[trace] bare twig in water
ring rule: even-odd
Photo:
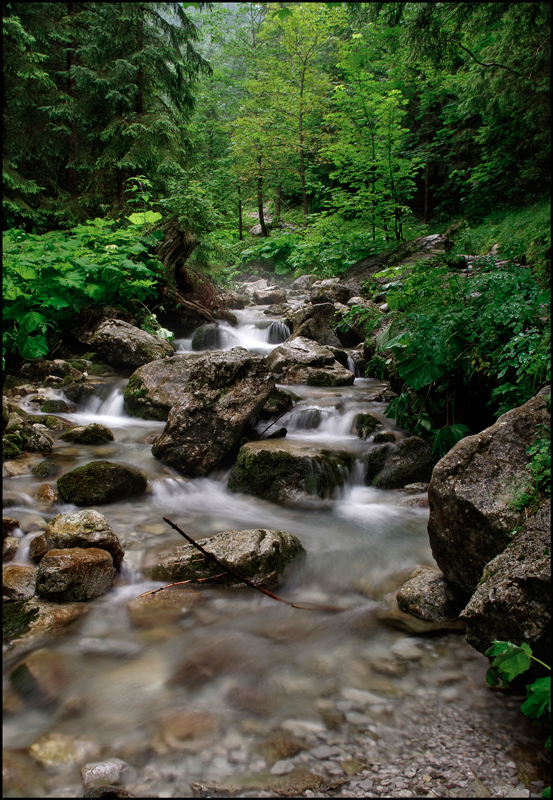
[[[207,551],[174,523],[167,518],[163,517],[163,520],[180,534],[191,544],[195,547],[209,560],[241,582],[250,587],[276,600],[284,603],[294,608],[304,610],[343,611],[341,607],[322,605],[313,605],[310,607],[298,605],[284,599],[256,585],[247,579],[241,576],[231,568],[223,563],[215,556]]]
[[[193,582],[203,582],[221,577],[225,574],[221,573],[213,576],[209,576],[202,578],[194,578],[183,581],[175,582],[164,586],[157,589],[146,592],[140,595],[140,597],[144,597],[149,595],[153,595],[159,592],[174,586],[192,583]]]

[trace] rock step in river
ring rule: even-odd
[[[420,487],[406,492],[364,486],[362,460],[374,448],[374,431],[362,440],[354,427],[358,414],[372,414],[397,442],[407,439],[385,416],[386,403],[379,398],[385,386],[374,379],[357,377],[350,386],[324,387],[299,384],[283,388],[293,396],[293,406],[272,428],[287,428],[286,447],[307,454],[326,452],[338,477],[319,493],[306,484],[296,497],[228,490],[233,465],[222,465],[204,477],[188,479],[151,455],[152,440],[164,430],[164,419],[144,420],[126,414],[123,396],[127,378],[98,378],[98,394],[57,417],[81,426],[96,423],[110,428],[115,438],[102,444],[79,444],[59,438],[47,459],[63,474],[97,459],[126,464],[148,475],[148,492],[92,509],[106,516],[125,553],[111,591],[86,602],[86,612],[63,635],[6,657],[4,748],[4,796],[77,797],[107,783],[138,797],[234,796],[455,797],[528,797],[521,776],[538,793],[544,781],[535,764],[542,737],[519,712],[520,697],[505,698],[485,687],[486,659],[464,643],[462,632],[441,631],[421,637],[383,623],[383,596],[402,582],[415,565],[434,566],[426,531],[428,509],[404,501],[420,499]],[[167,516],[197,540],[231,530],[289,531],[301,542],[306,556],[291,562],[275,591],[293,603],[337,606],[342,612],[294,609],[245,587],[192,584],[139,598],[163,583],[146,579],[139,569],[145,553],[184,541],[161,518]],[[42,479],[30,471],[46,458],[39,452],[24,456],[21,470],[5,480],[7,514],[20,522],[13,534],[20,544],[11,565],[30,568],[29,547],[59,513],[75,514],[79,507],[57,500],[34,499]],[[266,356],[281,343],[271,341],[264,306],[236,311],[239,323],[220,344],[227,349],[238,344]],[[278,449],[277,439],[248,445],[249,450]],[[192,340],[180,340],[176,354],[189,352]],[[271,424],[271,417],[257,423],[259,434]],[[59,389],[49,389],[52,399],[63,397]]]

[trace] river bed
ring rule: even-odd
[[[10,755],[26,752],[42,735],[84,737],[86,756],[20,776],[4,796],[67,797],[83,796],[82,764],[122,759],[126,764],[118,780],[138,797],[218,796],[239,792],[237,796],[330,796],[471,796],[482,779],[492,796],[529,796],[517,777],[523,752],[539,750],[541,738],[518,710],[520,699],[485,687],[486,659],[464,643],[462,632],[440,632],[420,637],[386,625],[377,617],[383,595],[416,565],[434,566],[426,531],[428,509],[401,505],[409,493],[364,487],[360,458],[373,445],[352,433],[353,418],[359,411],[376,413],[399,438],[407,436],[385,417],[386,404],[373,398],[386,386],[375,379],[357,377],[353,386],[331,389],[302,386],[282,387],[294,396],[294,407],[275,424],[286,427],[288,439],[350,449],[358,461],[332,499],[306,498],[297,503],[279,505],[226,489],[230,470],[216,470],[206,478],[186,479],[151,456],[151,441],[165,425],[128,417],[123,404],[124,378],[104,378],[101,394],[65,417],[78,424],[101,423],[113,430],[114,442],[90,447],[57,441],[48,459],[56,461],[64,472],[99,458],[136,466],[148,474],[149,486],[146,495],[95,509],[107,517],[125,551],[123,566],[110,593],[88,602],[88,613],[76,627],[47,646],[63,662],[54,702],[37,708],[30,699],[11,708],[4,721],[4,749]],[[289,567],[275,592],[293,603],[336,606],[337,612],[295,609],[247,588],[230,589],[206,584],[194,585],[181,613],[166,620],[162,602],[156,619],[135,624],[128,605],[136,597],[163,584],[145,580],[139,571],[142,557],[151,546],[183,540],[162,519],[165,515],[197,540],[225,530],[265,527],[295,533],[307,555]],[[6,513],[20,521],[20,546],[13,563],[28,564],[28,543],[57,513],[78,511],[78,507],[58,502],[49,506],[32,499],[41,481],[29,472],[45,456],[26,454],[28,473],[3,481],[12,498]],[[225,326],[225,347],[243,346],[265,355],[279,343],[267,340],[270,321],[259,307],[238,312],[239,327]],[[177,341],[177,353],[190,350],[190,340]],[[260,433],[271,424],[266,420],[257,426]]]

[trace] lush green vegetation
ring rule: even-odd
[[[550,666],[534,656],[531,647],[524,642],[520,646],[508,641],[501,641],[495,640],[485,654],[492,660],[486,675],[487,684],[494,687],[501,682],[505,686],[529,669],[533,660],[543,669],[551,671]],[[524,714],[537,723],[550,725],[551,707],[551,675],[544,677],[539,677],[534,682],[527,686],[527,696],[521,707]],[[543,792],[542,797],[547,798],[551,797],[551,790],[548,786]],[[545,744],[546,749],[551,749],[551,736],[549,735]]]

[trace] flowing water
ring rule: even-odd
[[[146,796],[188,796],[191,781],[215,781],[268,767],[256,748],[272,731],[285,730],[324,740],[324,713],[332,699],[344,703],[342,692],[354,689],[381,691],[381,700],[371,707],[371,715],[346,723],[365,727],[392,719],[391,700],[406,680],[416,692],[418,677],[393,670],[393,646],[410,635],[379,623],[375,613],[387,585],[401,571],[419,564],[433,565],[426,529],[428,510],[400,505],[407,494],[364,487],[360,457],[372,446],[351,432],[356,413],[374,411],[391,430],[394,424],[385,418],[385,405],[371,398],[384,386],[375,379],[357,378],[352,386],[333,390],[302,386],[283,387],[294,396],[294,406],[274,427],[286,426],[288,439],[350,449],[357,460],[343,487],[332,499],[306,498],[303,502],[286,506],[227,491],[228,471],[216,470],[208,478],[186,479],[151,456],[151,439],[163,430],[164,423],[143,421],[126,415],[123,403],[124,379],[104,379],[100,394],[64,417],[77,424],[102,423],[112,430],[116,441],[91,447],[57,441],[49,458],[66,471],[98,458],[136,466],[147,473],[150,487],[144,496],[96,508],[107,517],[126,551],[122,570],[109,594],[88,602],[88,612],[78,626],[48,646],[63,657],[65,668],[56,688],[56,700],[37,709],[30,701],[5,718],[4,745],[7,749],[28,748],[41,734],[54,732],[91,737],[97,744],[88,761],[117,755],[135,768],[134,791],[161,791],[160,785],[144,790],[145,770],[166,769],[165,792]],[[155,545],[183,541],[162,519],[165,515],[197,539],[225,530],[265,527],[292,532],[300,539],[308,555],[290,566],[276,591],[289,601],[337,606],[343,611],[334,613],[295,609],[247,588],[230,589],[207,584],[194,586],[198,602],[167,620],[162,607],[154,623],[132,624],[127,604],[140,594],[162,585],[142,578],[139,567],[144,551]],[[13,503],[6,513],[20,521],[21,544],[15,563],[28,563],[28,542],[58,513],[78,511],[77,507],[61,503],[49,506],[31,499],[41,481],[29,473],[4,481]],[[237,312],[240,326],[228,329],[228,347],[238,344],[266,355],[287,332],[254,309]],[[55,797],[82,788],[77,770],[53,771],[45,790]],[[167,721],[194,711],[204,727],[197,736],[167,731]],[[460,635],[443,633],[441,641],[463,646]],[[26,456],[30,468],[45,457],[38,454]],[[426,643],[428,660],[436,657],[432,644]],[[178,350],[186,350],[190,343],[181,339]],[[258,423],[260,432],[271,422]]]

